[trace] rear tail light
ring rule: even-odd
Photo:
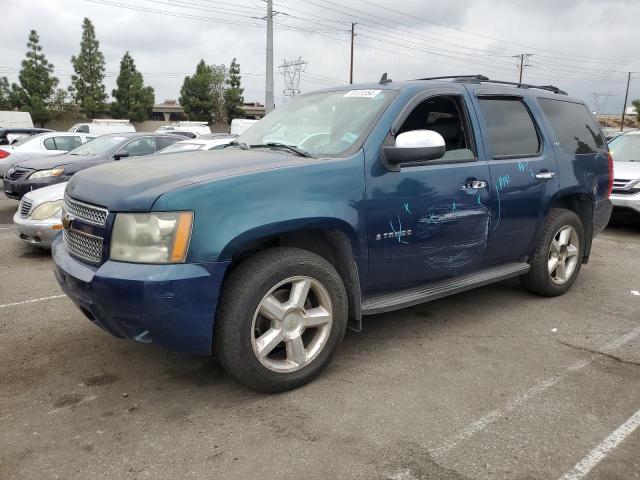
[[[608,162],[609,178],[607,194],[607,198],[609,198],[611,194],[613,189],[614,177],[614,169],[613,158],[611,152],[608,152]]]
[[[3,159],[9,156],[10,154],[11,153],[4,150],[0,149],[0,159]]]

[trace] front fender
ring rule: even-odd
[[[153,207],[153,211],[194,210],[194,222],[187,262],[195,262],[229,260],[238,250],[254,241],[292,231],[315,229],[329,229],[343,231],[351,242],[354,256],[359,256],[366,252],[366,239],[364,171],[364,158],[361,150],[352,157],[344,159],[312,160],[306,164],[221,178],[213,181],[191,185],[168,192],[159,197]]]

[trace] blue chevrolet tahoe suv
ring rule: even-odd
[[[294,388],[311,380],[327,366],[348,326],[359,330],[363,316],[396,310],[516,276],[534,293],[552,297],[568,291],[589,256],[593,237],[606,226],[611,212],[612,164],[602,132],[583,103],[552,87],[506,84],[477,76],[380,83],[337,88],[304,95],[270,113],[225,149],[106,164],[74,174],[66,190],[63,218],[64,232],[54,243],[55,275],[62,288],[92,322],[115,335],[179,352],[215,356],[231,376],[252,389],[271,392]]]

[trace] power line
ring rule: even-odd
[[[562,56],[560,59],[571,59],[575,60],[579,59],[596,60],[600,63],[605,64],[629,65],[626,61],[610,59],[601,59],[579,55],[574,55],[568,56],[564,53],[546,49],[539,47],[534,47],[494,37],[454,28],[433,21],[419,16],[414,15],[382,5],[376,2],[369,0],[357,0],[362,3],[369,4],[388,11],[417,20],[419,20],[434,25],[444,29],[456,31],[464,34],[511,45],[519,47],[551,53]]]

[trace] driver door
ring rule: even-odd
[[[367,204],[369,263],[368,291],[398,290],[478,270],[482,265],[489,229],[491,193],[489,187],[489,167],[476,143],[480,136],[475,119],[471,122],[472,111],[467,93],[458,91],[441,91],[423,99],[405,118],[397,133],[390,132],[384,145],[394,145],[396,136],[407,131],[426,129],[438,132],[445,139],[446,151],[444,158],[415,165],[406,165],[396,171],[384,166],[384,158],[378,158],[367,171]]]

